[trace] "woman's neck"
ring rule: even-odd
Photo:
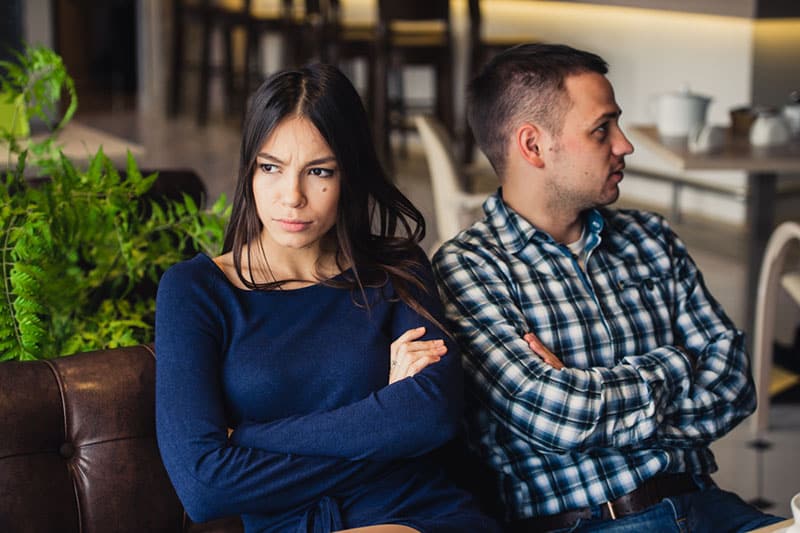
[[[326,279],[337,275],[341,272],[336,259],[336,250],[331,246],[317,246],[313,248],[301,249],[284,248],[272,249],[255,246],[249,249],[245,247],[242,251],[242,268],[245,278],[249,277],[250,265],[247,260],[252,261],[252,271],[253,281],[257,283],[264,283],[294,281],[315,283],[322,279]]]

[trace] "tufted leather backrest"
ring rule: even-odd
[[[155,437],[154,400],[155,360],[151,346],[137,346],[86,353],[50,360],[0,363],[0,531],[79,533],[136,532],[180,532],[190,527],[162,464]],[[208,524],[208,530],[242,531],[233,520],[233,530]]]

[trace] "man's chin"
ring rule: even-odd
[[[619,189],[616,185],[613,190],[608,192],[597,204],[597,207],[603,207],[608,206],[614,203],[619,199],[620,193]]]

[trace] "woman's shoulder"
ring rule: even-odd
[[[174,264],[167,269],[164,275],[185,277],[184,276],[194,277],[197,276],[207,276],[217,270],[214,259],[202,253],[199,253],[191,258]]]
[[[159,283],[159,289],[179,287],[186,287],[199,285],[208,287],[218,285],[216,282],[222,274],[212,258],[202,253],[199,253],[192,258],[177,263],[168,268],[164,273]]]

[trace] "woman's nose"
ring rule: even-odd
[[[305,201],[305,196],[299,179],[289,179],[287,182],[281,193],[281,202],[288,207],[301,207]]]

